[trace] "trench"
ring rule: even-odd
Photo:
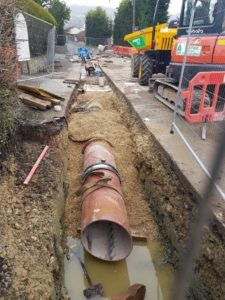
[[[186,242],[193,227],[198,209],[198,198],[194,191],[176,165],[141,121],[124,95],[110,82],[114,92],[105,94],[95,93],[80,95],[76,102],[81,103],[88,101],[99,103],[102,110],[89,113],[72,113],[69,121],[68,172],[69,193],[65,205],[65,239],[76,238],[75,244],[79,243],[80,213],[81,203],[74,193],[80,185],[77,173],[82,174],[82,161],[81,150],[85,141],[93,136],[102,137],[112,143],[117,167],[123,178],[122,188],[131,227],[135,234],[147,237],[147,244],[135,244],[132,254],[132,264],[129,258],[124,262],[124,267],[120,268],[123,278],[114,280],[118,283],[123,282],[123,287],[112,284],[113,279],[109,274],[118,272],[117,267],[91,259],[86,254],[82,257],[87,260],[90,273],[96,281],[101,280],[105,283],[106,291],[105,296],[110,297],[120,291],[125,290],[129,284],[142,283],[146,285],[147,291],[147,299],[169,299],[176,270],[182,265],[181,255],[186,246]],[[212,219],[209,225],[205,227],[200,252],[194,267],[194,274],[187,295],[187,299],[203,300],[208,299],[223,299],[225,292],[224,276],[225,254],[225,247],[224,230],[216,220]],[[71,266],[78,263],[72,249],[72,258],[71,263],[65,260],[65,282],[74,299],[78,298],[73,293],[75,284],[71,287]],[[143,255],[143,269],[138,273],[138,266],[142,250],[147,254]],[[80,292],[87,284],[79,267],[81,285]],[[108,288],[113,285],[113,291]],[[151,251],[152,247],[157,250]]]
[[[36,130],[23,130],[23,134],[18,134],[18,140],[14,142],[14,151],[0,166],[0,189],[1,193],[0,210],[0,232],[1,236],[0,255],[0,299],[66,299],[83,300],[83,292],[88,286],[77,256],[77,251],[84,262],[93,283],[102,283],[104,290],[104,299],[108,299],[127,290],[130,285],[137,283],[146,285],[146,299],[169,299],[175,273],[180,264],[178,253],[185,247],[186,237],[190,235],[191,225],[194,221],[198,207],[197,200],[182,175],[151,134],[140,121],[126,100],[118,91],[114,90],[106,93],[88,92],[75,98],[63,130],[57,136],[46,133],[35,137]],[[82,172],[83,160],[82,149],[87,140],[94,137],[103,138],[112,144],[117,167],[122,177],[122,190],[134,239],[134,247],[130,256],[123,261],[106,263],[95,258],[84,252],[80,242],[81,210],[82,204],[77,192],[81,186],[80,177]],[[196,263],[194,276],[189,293],[189,299],[223,299],[225,294],[224,273],[225,258],[224,235],[213,221],[205,230],[200,256]],[[49,151],[28,187],[23,187],[23,181],[45,144],[49,144]],[[84,111],[74,112],[74,108],[89,102],[96,108],[88,112]]]
[[[94,284],[101,282],[104,289],[104,299],[108,299],[124,292],[132,285],[137,283],[146,285],[146,299],[169,299],[169,292],[171,289],[173,274],[174,274],[172,266],[167,262],[165,245],[161,242],[162,238],[157,224],[151,211],[140,180],[137,165],[136,147],[133,140],[133,136],[118,108],[118,101],[117,97],[113,92],[105,93],[88,92],[83,95],[79,95],[75,105],[78,106],[83,106],[91,101],[92,105],[98,107],[97,111],[72,113],[69,119],[68,133],[69,139],[67,151],[68,165],[67,182],[69,187],[68,194],[65,204],[64,224],[65,228],[64,232],[68,247],[69,261],[66,257],[64,262],[65,270],[65,286],[69,296],[73,299],[86,299],[83,295],[83,290],[89,286],[86,281],[79,262],[79,256],[84,261],[89,274],[92,278]],[[81,197],[77,196],[76,192],[80,187],[80,175],[82,174],[83,158],[82,149],[86,141],[95,137],[105,139],[112,144],[117,167],[122,177],[122,189],[131,228],[136,237],[145,237],[147,241],[143,242],[134,241],[134,248],[130,256],[126,259],[119,262],[104,262],[91,256],[84,252],[80,243],[81,205]]]

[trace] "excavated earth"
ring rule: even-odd
[[[0,251],[0,299],[54,299],[60,296],[61,292],[58,283],[60,277],[61,263],[62,250],[60,244],[60,236],[61,232],[60,221],[62,214],[63,202],[64,198],[63,181],[66,164],[64,150],[64,132],[59,135],[48,140],[39,142],[22,140],[16,142],[14,153],[9,156],[1,165],[1,170],[0,189],[1,193],[0,210],[0,234],[1,238]],[[50,146],[49,151],[32,180],[27,187],[22,184],[24,180],[43,148],[45,141]]]
[[[81,206],[81,200],[75,193],[80,187],[80,177],[82,170],[82,147],[88,139],[95,137],[105,138],[112,143],[117,166],[123,178],[122,187],[131,227],[136,233],[147,237],[151,240],[158,240],[162,242],[167,250],[168,260],[176,267],[180,265],[178,253],[184,246],[194,220],[198,206],[197,201],[184,182],[182,177],[148,131],[137,118],[125,101],[113,92],[105,93],[97,93],[89,92],[74,99],[74,106],[78,107],[91,102],[101,109],[85,112],[75,112],[73,107],[64,129],[58,135],[39,138],[35,140],[27,139],[25,134],[19,136],[20,140],[15,141],[14,150],[0,165],[0,190],[1,194],[0,209],[0,299],[61,299],[68,299],[63,283],[63,259],[66,249],[64,241],[66,236],[79,237]],[[224,277],[225,273],[225,254],[224,239],[215,226],[205,227],[205,233],[200,256],[195,267],[195,276],[190,291],[189,299],[224,299],[225,291]],[[45,145],[49,145],[49,151],[28,186],[23,185],[24,179]]]

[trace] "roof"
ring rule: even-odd
[[[75,35],[79,34],[79,33],[84,31],[84,28],[81,28],[71,27],[67,29],[66,30],[67,35],[68,34]]]

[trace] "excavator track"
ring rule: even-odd
[[[174,79],[166,78],[160,78],[162,79],[157,79],[152,83],[151,83],[153,87],[152,90],[155,98],[174,111],[175,110],[175,106],[178,89],[173,80]],[[176,110],[179,115],[184,116],[184,105],[182,99],[180,99]]]

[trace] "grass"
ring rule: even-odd
[[[48,22],[54,25],[55,27],[57,24],[56,20],[54,17],[49,11],[45,9],[40,5],[34,1],[32,0],[16,0],[16,2],[20,9],[21,9],[30,14]]]

